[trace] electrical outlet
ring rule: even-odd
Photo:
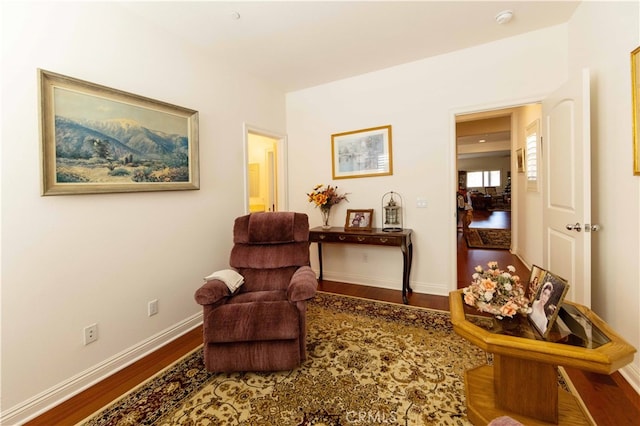
[[[148,316],[152,316],[157,314],[158,312],[158,301],[159,300],[155,299],[149,302],[148,303]]]
[[[363,253],[363,263],[368,263],[368,255],[367,253]]]
[[[97,324],[94,323],[84,328],[84,345],[87,345],[98,340],[98,331]]]

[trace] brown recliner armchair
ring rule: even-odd
[[[255,213],[236,218],[233,231],[234,245],[230,257],[230,266],[244,278],[244,283],[232,294],[224,281],[216,279],[206,282],[195,294],[196,301],[203,306],[204,359],[207,370],[214,372],[290,370],[300,365],[306,358],[306,301],[314,297],[318,285],[316,277],[309,265],[309,227],[307,214],[290,212],[272,212],[268,213]]]

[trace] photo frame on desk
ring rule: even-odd
[[[561,306],[569,287],[568,281],[548,271],[545,271],[541,276],[540,284],[531,305],[532,311],[528,316],[530,321],[535,328],[546,341],[560,310]]]
[[[372,231],[373,213],[373,209],[348,209],[347,212],[344,226],[345,230],[358,231]]]
[[[331,138],[332,164],[332,179],[354,178],[393,175],[392,161],[392,129],[390,125],[333,134]]]

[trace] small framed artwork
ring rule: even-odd
[[[366,209],[362,210],[354,209],[348,209],[346,215],[345,230],[368,231],[372,231],[373,209]]]
[[[634,175],[640,175],[640,46],[631,52],[632,87],[632,109],[633,113],[632,117],[633,131],[633,147]]]
[[[198,112],[185,108],[43,70],[38,70],[40,98],[40,123],[41,143],[42,195],[54,195],[154,191],[189,190],[199,189],[198,140]]]
[[[532,311],[528,316],[534,327],[545,340],[547,338],[558,315],[560,307],[569,287],[567,281],[546,270],[531,305]]]
[[[522,148],[520,148],[516,150],[517,171],[520,173],[524,173],[525,171],[525,165],[524,152]]]
[[[353,178],[379,176],[392,175],[392,130],[391,125],[346,132],[332,135],[332,171],[333,179]]]

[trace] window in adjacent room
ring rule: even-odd
[[[501,170],[487,170],[485,171],[475,171],[467,173],[467,188],[481,188],[489,186],[501,186]]]
[[[527,190],[534,191],[538,191],[538,168],[539,134],[539,119],[537,119],[527,126],[525,132],[526,154],[525,156],[526,160],[526,168]]]

